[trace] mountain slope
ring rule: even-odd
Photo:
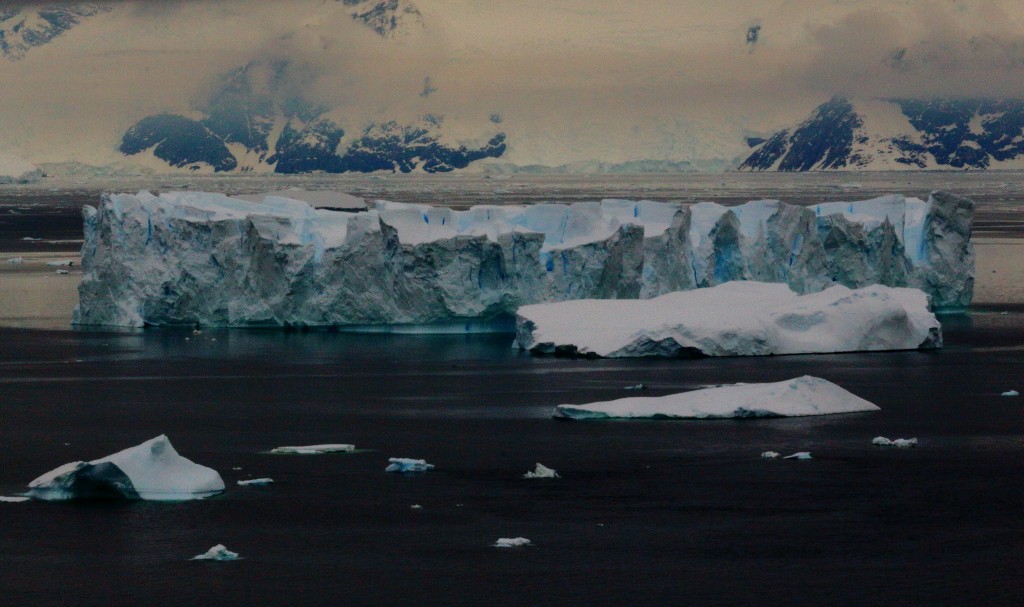
[[[0,54],[12,61],[19,60],[34,48],[44,45],[77,25],[84,19],[112,9],[104,4],[89,2],[65,2],[40,5],[17,6],[5,8],[0,5]]]
[[[792,128],[780,130],[765,140],[758,142],[753,152],[738,166],[739,170],[774,171],[1018,168],[1024,164],[1024,100],[968,99],[895,99],[856,101],[836,97],[817,107],[809,118]]]

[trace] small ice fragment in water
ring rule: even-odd
[[[58,267],[67,266],[65,267],[70,267],[74,265],[74,260],[60,260],[58,261],[45,262],[47,266]]]
[[[1010,397],[1014,397],[1019,396],[1019,392],[1016,390],[1010,390],[1005,392],[1004,392],[1000,395],[1003,396]]]
[[[23,241],[39,241],[43,239],[39,238],[38,238],[26,236],[21,239]]]
[[[424,508],[420,505],[418,504],[414,504],[410,506],[410,508],[416,510]]]
[[[390,463],[385,470],[385,472],[424,472],[433,469],[434,465],[428,463],[422,459],[398,458],[389,458]]]
[[[30,500],[30,498],[21,496],[16,497],[12,496],[0,496],[0,502],[15,503],[25,502]]]
[[[634,391],[639,390],[643,390],[648,389],[646,385],[642,383],[639,383],[634,385],[628,386],[625,387],[624,390],[632,390]]]
[[[507,548],[520,547],[532,545],[531,540],[523,537],[517,537],[515,538],[499,538],[494,545],[494,547]]]
[[[782,459],[794,459],[803,460],[812,459],[810,452],[797,452]]]
[[[242,467],[233,467],[232,470],[237,471],[243,470],[242,469]]]
[[[915,447],[917,444],[917,439],[915,438],[906,439],[902,438],[891,440],[885,437],[879,436],[872,439],[872,444],[876,446],[890,446],[900,448],[904,448]]]
[[[273,454],[299,454],[303,455],[314,454],[322,454],[338,452],[351,452],[355,450],[355,446],[350,444],[321,444],[319,445],[297,446],[285,446],[274,448],[269,452]]]
[[[258,479],[242,480],[237,481],[237,484],[241,486],[254,485],[265,485],[275,482],[270,478],[256,478]]]
[[[69,271],[67,270],[59,269],[55,271],[55,274],[61,275],[65,275],[69,274]]]
[[[203,560],[226,561],[235,560],[239,558],[239,554],[228,550],[223,544],[219,544],[209,549],[206,553],[195,556],[191,560]]]
[[[534,471],[530,471],[523,475],[523,478],[531,479],[548,478],[560,478],[556,471],[543,465],[538,462]]]
[[[775,459],[780,457],[780,453],[772,451],[766,451],[762,452],[760,457],[763,459]]]
[[[6,263],[11,264],[20,264],[24,263],[24,258],[22,257],[15,257],[6,260]]]

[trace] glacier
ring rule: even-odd
[[[526,304],[582,299],[643,299],[740,280],[784,283],[799,293],[814,293],[838,283],[853,288],[874,284],[917,287],[928,294],[936,311],[964,310],[972,299],[975,254],[970,241],[974,207],[971,200],[943,192],[932,192],[927,201],[895,195],[859,202],[796,206],[765,199],[733,207],[707,202],[692,205],[611,199],[565,204],[472,207],[467,210],[381,201],[361,213],[312,208],[307,202],[272,195],[253,202],[205,192],[143,193],[105,195],[98,207],[84,207],[83,277],[73,321],[76,325],[276,327],[344,327],[350,330],[415,330],[446,331],[509,330],[515,310]]]
[[[941,324],[928,308],[926,295],[918,289],[874,285],[853,290],[838,284],[816,293],[798,295],[785,284],[750,281],[736,281],[712,287],[669,293],[649,300],[581,300],[523,306],[518,312],[515,346],[530,353],[612,358],[645,357],[745,356],[924,349],[938,348],[942,345]]]
[[[110,498],[173,501],[199,499],[223,492],[225,486],[219,474],[213,469],[199,465],[179,455],[165,435],[161,435],[140,444],[102,458],[87,462],[78,461],[65,464],[37,478],[30,483],[28,495],[34,498],[47,501],[100,498]]]
[[[738,384],[713,387],[658,397],[632,397],[579,405],[563,404],[556,407],[552,417],[579,420],[610,419],[712,419],[814,416],[880,410],[877,406],[824,379],[810,376],[802,377],[771,383]],[[770,458],[772,452],[764,452],[762,458]]]

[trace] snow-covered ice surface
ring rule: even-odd
[[[505,548],[522,547],[532,545],[531,540],[523,537],[517,537],[515,538],[500,538],[495,542],[494,547]]]
[[[237,481],[238,486],[248,486],[253,485],[257,486],[270,484],[274,482],[272,478],[255,478],[257,479],[241,480]]]
[[[269,452],[272,454],[285,454],[308,455],[322,454],[344,452],[351,452],[355,450],[355,446],[351,444],[317,444],[319,445],[296,446],[283,446],[274,448]]]
[[[963,309],[971,302],[974,280],[974,254],[970,239],[974,209],[972,201],[938,191],[926,201],[892,195],[869,201],[801,207],[767,199],[733,207],[619,200],[524,206],[477,206],[465,210],[381,201],[368,211],[352,213],[315,209],[303,201],[271,196],[256,202],[203,192],[107,194],[98,208],[84,208],[83,278],[73,322],[83,325],[144,325],[413,327],[428,326],[433,330],[477,330],[508,317],[525,304],[568,300],[645,298],[738,280],[782,282],[801,293],[814,293],[836,283],[852,287],[880,284],[921,287],[939,309]]]
[[[212,547],[205,553],[196,556],[189,560],[202,560],[225,561],[237,560],[239,557],[238,553],[233,552],[229,550],[222,544],[219,544]]]
[[[219,474],[213,469],[199,465],[179,455],[164,434],[143,443],[97,460],[72,462],[59,467],[33,480],[29,485],[29,495],[35,499],[54,500],[101,498],[114,498],[175,501],[205,498],[223,491],[225,486]]]
[[[389,458],[389,465],[386,467],[385,472],[424,472],[434,469],[434,465],[428,463],[422,459],[400,458]]]
[[[560,478],[560,477],[554,469],[549,468],[538,462],[535,467],[535,469],[524,474],[523,478],[532,479],[537,479]]]
[[[837,285],[815,294],[797,295],[786,284],[738,281],[707,288],[671,293],[647,300],[585,300],[524,306],[518,310],[516,346],[536,354],[568,354],[607,357],[680,356],[690,355],[721,356],[769,355],[934,348],[941,347],[941,324],[928,308],[927,297],[920,290],[876,285],[853,290]]]
[[[554,417],[584,420],[591,419],[699,419],[792,417],[837,414],[880,410],[877,406],[824,379],[808,376],[772,383],[727,385],[656,397],[633,397],[580,405],[561,404],[554,411]]]

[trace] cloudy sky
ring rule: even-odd
[[[7,131],[0,145],[37,161],[115,162],[116,146],[125,129],[144,116],[160,112],[195,113],[226,71],[254,62],[274,81],[272,94],[297,94],[331,108],[332,117],[350,131],[374,120],[411,120],[428,112],[446,116],[445,128],[454,141],[482,137],[490,115],[499,114],[510,137],[509,161],[551,164],[582,160],[731,158],[743,152],[742,137],[763,134],[803,118],[818,104],[836,94],[859,98],[906,96],[1024,96],[1024,5],[1018,1],[918,0],[634,0],[401,0],[399,30],[384,36],[352,17],[352,11],[377,4],[369,0],[354,8],[336,0],[214,1],[163,0],[105,3],[112,9],[88,18],[44,46],[29,50],[17,60],[0,57],[0,79],[5,85],[0,117]],[[27,10],[55,3],[32,3]]]

